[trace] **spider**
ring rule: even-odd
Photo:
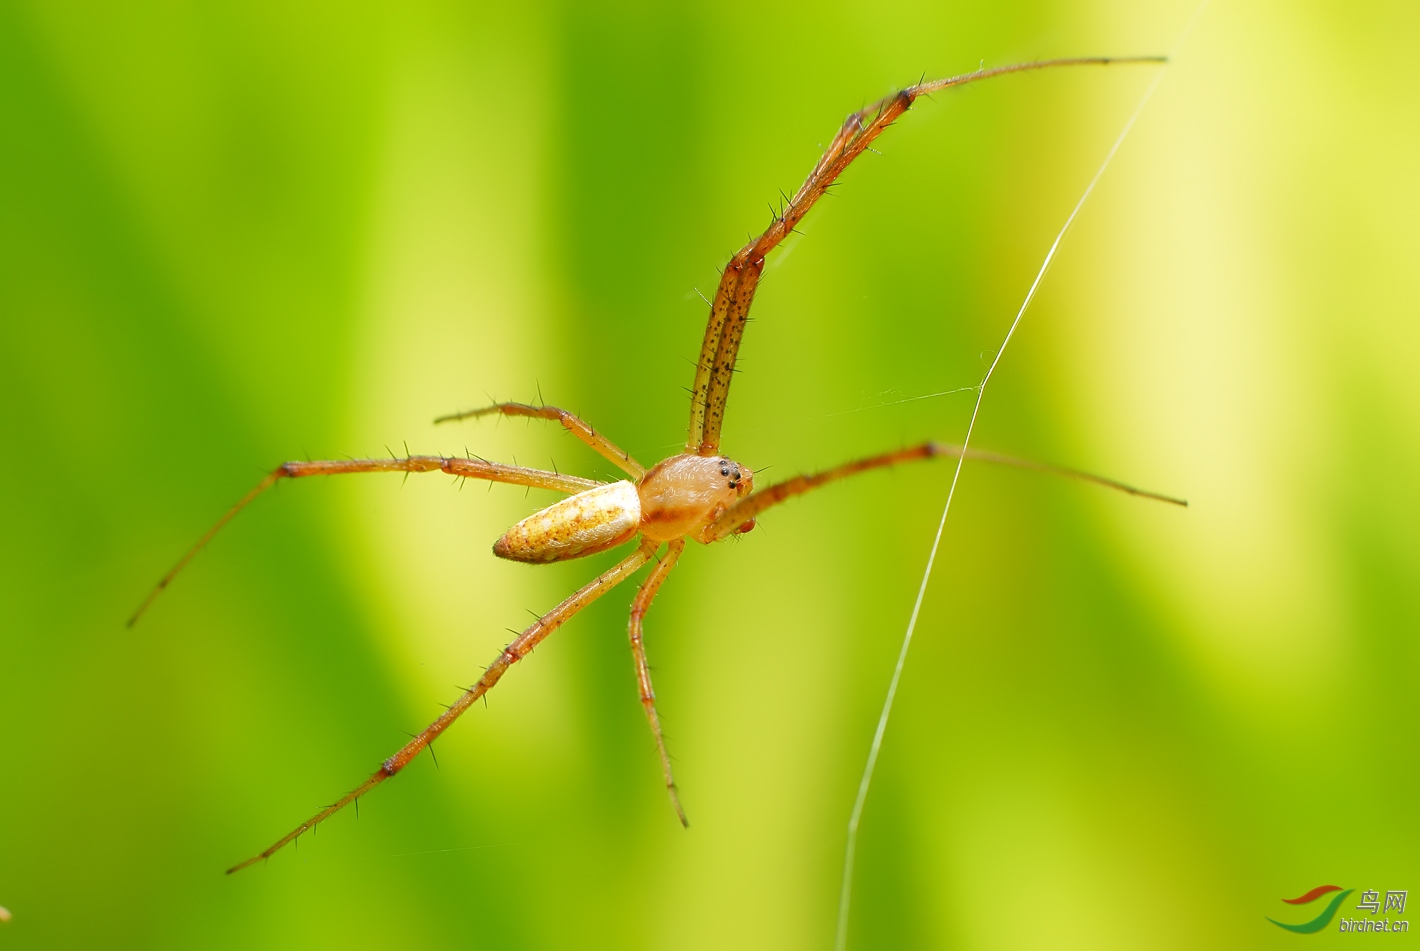
[[[227,870],[228,875],[265,859],[400,772],[534,648],[585,607],[654,561],[630,605],[629,636],[639,694],[661,763],[666,790],[680,823],[689,824],[680,802],[657,711],[643,635],[644,617],[690,540],[707,545],[751,530],[765,510],[848,476],[912,461],[963,457],[1082,479],[1124,492],[1176,504],[1187,503],[1099,476],[984,451],[933,442],[852,461],[814,474],[797,476],[755,492],[753,472],[720,451],[721,431],[737,355],[767,255],[779,245],[854,159],[922,95],[1006,74],[1071,65],[1160,62],[1161,57],[1084,57],[1031,62],[983,69],[953,77],[913,85],[850,115],[801,187],[776,214],[767,230],[736,253],[724,269],[711,308],[692,387],[688,437],[684,451],[647,468],[577,415],[553,406],[507,402],[436,418],[435,424],[494,415],[553,420],[628,475],[626,480],[604,483],[571,475],[491,462],[475,457],[408,455],[404,458],[296,461],[280,464],[222,516],[159,581],[127,623],[131,627],[175,577],[233,517],[278,481],[324,475],[383,472],[444,472],[457,477],[553,490],[568,496],[518,522],[496,541],[492,551],[500,558],[536,564],[580,558],[635,542],[635,550],[550,610],[508,644],[472,687],[357,787],[324,808],[263,851]]]

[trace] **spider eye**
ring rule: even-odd
[[[722,467],[720,471],[722,476],[728,476],[729,472],[728,468]]]

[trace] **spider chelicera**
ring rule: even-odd
[[[238,502],[162,578],[127,623],[133,625],[157,596],[222,527],[259,495],[282,479],[369,472],[444,472],[456,476],[553,490],[569,496],[513,525],[492,547],[497,557],[531,563],[546,563],[583,557],[637,541],[636,551],[577,591],[517,636],[469,689],[364,782],[259,853],[227,870],[230,874],[264,859],[401,771],[554,630],[647,564],[656,562],[631,602],[629,630],[639,694],[660,758],[669,798],[682,824],[689,825],[678,796],[657,712],[643,637],[643,617],[691,538],[705,545],[751,530],[761,513],[786,500],[847,476],[911,461],[962,456],[1083,479],[1129,493],[1178,504],[1183,502],[1095,475],[935,441],[858,460],[811,475],[798,476],[755,492],[752,471],[720,452],[720,435],[737,354],[765,260],[851,162],[922,95],[1000,75],[1059,66],[1160,61],[1157,57],[1054,59],[992,68],[911,86],[849,116],[803,185],[774,218],[767,230],[733,256],[724,270],[711,309],[692,388],[689,433],[684,451],[647,469],[578,416],[556,407],[507,402],[438,418],[437,423],[494,415],[531,417],[555,421],[627,474],[629,479],[609,484],[569,475],[474,459],[413,454],[403,458],[283,462]]]

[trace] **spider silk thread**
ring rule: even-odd
[[[966,455],[964,451],[956,461],[946,500],[936,530],[871,744],[848,824],[835,939],[835,951],[846,951],[847,936],[858,828],[905,663],[912,641],[924,596],[931,576]],[[1055,237],[1021,305],[977,390],[977,395],[962,444],[963,450],[969,447],[987,386],[1049,269],[1065,236],[1152,97],[1166,73],[1166,69],[1161,68],[1146,90],[1084,191]],[[1200,0],[1167,57],[1170,65],[1210,1]]]

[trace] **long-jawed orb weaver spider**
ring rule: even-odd
[[[608,484],[579,477],[468,458],[416,455],[399,458],[283,462],[221,517],[157,584],[127,623],[132,626],[162,590],[236,514],[278,481],[311,476],[379,472],[444,472],[456,476],[553,490],[569,496],[513,525],[492,547],[497,557],[531,563],[546,563],[583,557],[637,541],[637,550],[575,592],[517,636],[453,705],[388,759],[364,782],[259,853],[227,870],[229,874],[263,860],[402,770],[550,634],[583,609],[652,561],[656,563],[631,602],[629,633],[640,697],[661,761],[666,788],[679,820],[686,826],[661,729],[643,639],[643,620],[656,594],[677,563],[689,538],[706,545],[751,530],[760,514],[786,500],[848,476],[911,461],[961,456],[1087,480],[1114,489],[1175,504],[1187,503],[1095,475],[978,450],[933,442],[857,460],[815,474],[798,476],[754,492],[752,472],[720,452],[720,434],[737,355],[766,256],[782,242],[849,164],[922,95],[1004,74],[1071,65],[1161,62],[1162,57],[1092,57],[1049,60],[996,67],[914,85],[850,115],[806,180],[761,235],[737,252],[725,267],[711,309],[692,388],[689,432],[685,450],[647,469],[582,419],[560,408],[508,402],[437,418],[437,423],[494,415],[552,419],[627,474],[630,479]]]

